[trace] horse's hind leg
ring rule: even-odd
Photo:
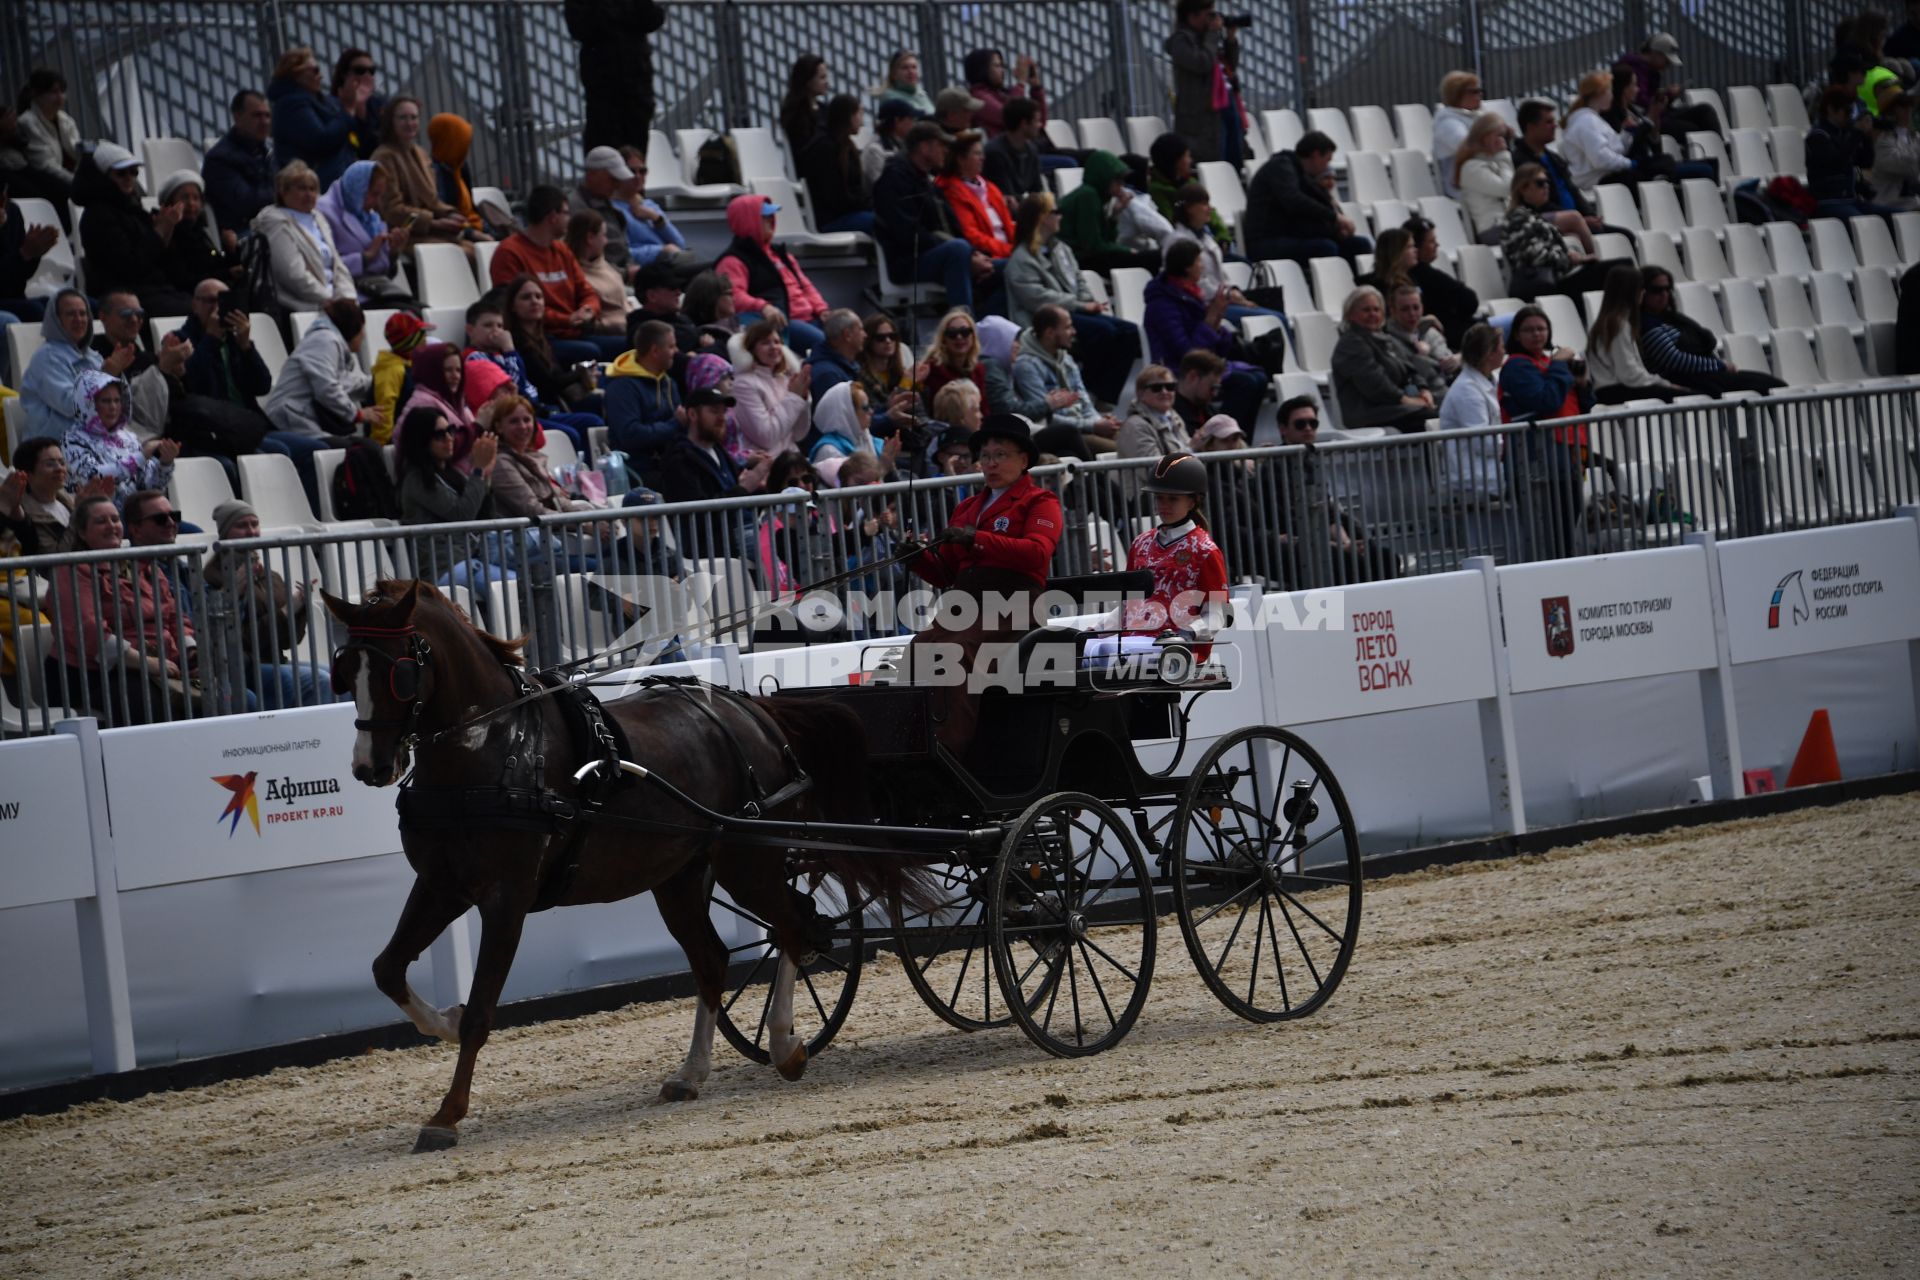
[[[458,1025],[464,1006],[456,1005],[444,1010],[436,1010],[413,991],[407,981],[407,969],[441,932],[467,909],[468,904],[417,876],[389,943],[372,963],[373,975],[377,988],[395,1002],[421,1032],[455,1044],[459,1039]]]
[[[479,1051],[489,1037],[496,1006],[523,931],[528,904],[524,899],[505,904],[496,898],[481,902],[482,936],[468,1000],[460,1020],[460,1050],[452,1083],[438,1111],[422,1128],[413,1151],[418,1152],[445,1149],[457,1143],[456,1125],[468,1114],[471,1082]]]
[[[794,994],[797,972],[795,957],[808,955],[814,947],[787,881],[785,855],[757,849],[732,854],[718,847],[711,854],[717,878],[736,903],[766,922],[779,956],[767,1013],[768,1047],[773,1065],[785,1079],[799,1080],[808,1062],[805,1042],[794,1034]]]
[[[724,987],[727,949],[714,927],[707,908],[706,876],[709,863],[698,857],[653,890],[656,903],[666,927],[685,952],[696,987],[697,1004],[692,1041],[683,1066],[662,1084],[659,1095],[661,1101],[693,1101],[710,1072],[712,1044]]]

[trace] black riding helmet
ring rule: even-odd
[[[1151,477],[1142,485],[1142,490],[1149,493],[1185,495],[1201,498],[1208,493],[1207,467],[1194,456],[1182,453],[1166,455],[1156,461]]]
[[[1031,422],[1023,416],[1009,413],[997,413],[986,416],[978,429],[973,432],[968,441],[971,457],[977,460],[986,442],[995,438],[1006,440],[1021,449],[1030,468],[1036,460],[1037,454],[1033,439]]]

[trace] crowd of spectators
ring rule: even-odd
[[[620,490],[675,501],[952,474],[971,466],[967,438],[987,413],[1023,413],[1048,454],[1080,459],[1247,447],[1293,330],[1280,287],[1236,287],[1234,263],[1342,258],[1358,277],[1340,305],[1329,395],[1347,428],[1468,428],[1641,399],[1773,389],[1779,380],[1721,359],[1710,331],[1679,312],[1668,271],[1600,254],[1597,187],[1720,176],[1684,142],[1722,122],[1679,90],[1680,47],[1664,32],[1581,76],[1572,102],[1522,101],[1511,128],[1470,70],[1444,76],[1432,125],[1432,177],[1461,204],[1470,236],[1499,248],[1509,297],[1601,295],[1578,361],[1535,305],[1486,325],[1487,303],[1445,267],[1436,227],[1420,216],[1367,237],[1339,196],[1335,139],[1315,130],[1252,165],[1236,32],[1211,0],[1175,0],[1164,49],[1172,74],[1172,128],[1140,155],[1062,149],[1046,133],[1050,97],[1035,59],[989,47],[967,52],[960,82],[936,87],[914,51],[898,50],[869,94],[838,88],[830,58],[809,52],[793,62],[776,121],[816,229],[871,235],[885,280],[939,285],[948,309],[917,356],[902,316],[834,307],[781,234],[778,202],[760,193],[736,195],[723,210],[729,239],[709,260],[647,193],[652,41],[667,15],[659,4],[568,0],[564,17],[580,44],[585,154],[567,183],[526,188],[517,225],[474,201],[473,125],[405,93],[385,94],[371,53],[288,49],[262,89],[242,89],[200,169],[154,174],[120,141],[82,139],[57,72],[35,70],[0,123],[0,192],[48,199],[84,247],[85,290],[43,288],[42,261],[60,238],[0,197],[0,313],[42,328],[30,365],[6,373],[20,392],[24,441],[0,503],[13,547],[102,546],[164,516],[144,494],[166,487],[175,458],[286,454],[319,510],[318,451],[366,442],[398,446],[398,517],[409,524],[559,512],[604,499],[545,465],[539,442],[557,431],[589,457],[593,430],[605,426]],[[1920,147],[1910,129],[1919,38],[1869,13],[1841,23],[1825,78],[1808,89],[1807,186],[1821,216],[1873,214],[1920,206]],[[461,343],[433,342],[404,270],[416,245],[491,252]],[[1449,482],[1491,502],[1513,465],[1475,439],[1450,454]],[[258,313],[314,312],[276,374],[254,341]],[[1330,507],[1327,533],[1355,573],[1389,573],[1392,561]],[[313,675],[255,653],[254,693],[303,698]],[[1114,315],[1115,270],[1148,271],[1139,325]],[[1284,441],[1326,439],[1315,405],[1287,404],[1276,417]],[[1246,179],[1233,220],[1215,205],[1218,160]],[[1320,520],[1296,510],[1295,527],[1245,531],[1295,546]],[[261,572],[262,610],[286,609],[299,592]],[[98,679],[98,648],[65,650],[61,661]],[[157,681],[185,678],[159,635]],[[1080,181],[1056,199],[1050,175],[1068,167]],[[140,587],[147,612],[166,615],[162,590]],[[186,317],[154,343],[148,319]],[[363,307],[393,311],[374,336]]]

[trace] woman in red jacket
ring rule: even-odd
[[[957,135],[949,150],[947,169],[935,183],[952,208],[963,236],[977,250],[998,262],[1004,262],[1012,253],[1015,221],[998,186],[983,179],[984,162],[983,135],[969,129]]]
[[[933,706],[938,741],[957,757],[963,758],[977,727],[979,691],[967,687],[966,675],[1012,657],[1012,646],[1030,627],[1062,529],[1062,509],[1057,495],[1033,481],[1029,472],[1037,456],[1028,421],[1018,415],[997,414],[987,417],[969,441],[984,487],[957,507],[948,526],[930,544],[908,543],[925,548],[908,563],[914,573],[949,596],[931,626],[916,635],[907,652],[911,682],[941,687]]]

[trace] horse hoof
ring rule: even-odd
[[[789,1081],[799,1081],[805,1073],[808,1060],[807,1052],[804,1044],[798,1044],[788,1057],[776,1064],[776,1069],[781,1077]]]
[[[677,1080],[667,1080],[659,1091],[658,1100],[666,1103],[692,1101],[697,1099],[699,1092],[697,1086]]]
[[[415,1154],[445,1150],[454,1147],[459,1139],[454,1128],[426,1125],[421,1128],[412,1151]]]

